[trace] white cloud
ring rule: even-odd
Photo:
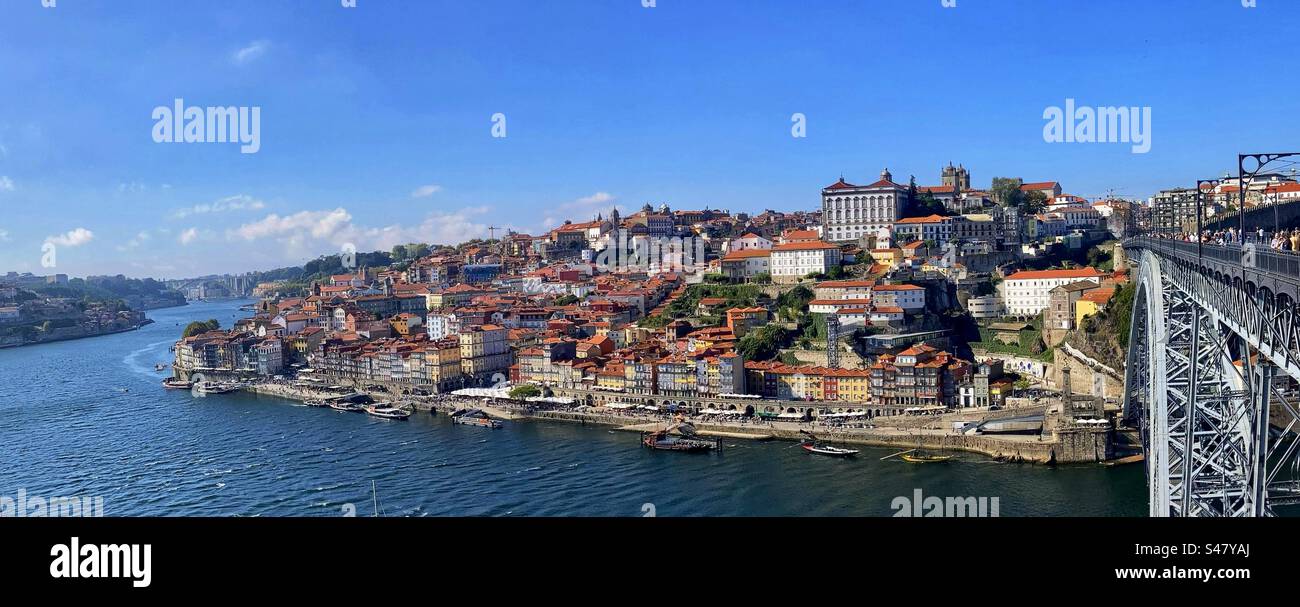
[[[150,239],[150,234],[146,231],[140,232],[133,238],[122,245],[117,247],[117,250],[122,251],[132,250],[141,246]]]
[[[178,242],[183,245],[187,245],[194,241],[198,236],[198,232],[196,228],[192,227],[183,231],[178,238]]]
[[[266,239],[273,240],[283,245],[286,259],[317,255],[336,249],[344,243],[352,243],[360,250],[390,250],[394,245],[415,242],[439,244],[454,243],[487,236],[489,223],[474,218],[489,213],[486,207],[465,208],[452,212],[432,212],[417,224],[397,224],[381,227],[370,227],[355,224],[351,215],[344,207],[331,210],[303,211],[290,215],[271,214],[260,220],[242,225],[226,233],[229,240],[256,241]]]
[[[233,54],[232,59],[237,65],[242,65],[252,61],[264,54],[269,46],[269,42],[265,40],[260,40],[249,43],[249,45],[239,49]]]
[[[15,188],[14,183],[8,176],[4,176],[0,175],[0,191],[14,191]]]
[[[411,196],[413,198],[427,198],[442,190],[441,186],[433,184],[423,185],[412,191]]]
[[[0,228],[0,242],[7,242],[10,240],[8,231]]]
[[[147,185],[137,182],[131,181],[133,182],[127,182],[119,183],[118,188],[118,193],[138,193],[147,190]]]
[[[76,247],[87,243],[94,239],[94,233],[82,227],[78,227],[64,234],[55,236],[48,236],[44,242],[66,247]]]
[[[204,203],[173,211],[172,218],[179,219],[192,215],[241,210],[259,210],[265,208],[264,202],[243,194],[220,199],[212,203]]]

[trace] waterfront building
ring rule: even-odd
[[[880,405],[893,405],[911,407],[953,406],[957,402],[958,384],[965,380],[970,371],[970,365],[945,352],[925,344],[920,344],[901,351],[896,355],[882,354],[870,369],[872,403]]]
[[[485,324],[460,332],[459,339],[462,371],[468,381],[481,384],[490,381],[493,375],[507,371],[510,365],[510,354],[507,342],[508,329],[497,325]]]

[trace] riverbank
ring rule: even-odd
[[[28,341],[17,343],[0,343],[0,349],[9,348],[17,348],[21,347],[39,345],[99,337],[124,333],[137,330],[143,327],[154,323],[153,319],[147,319],[133,326],[88,334],[62,336],[34,341]]]
[[[877,447],[939,451],[959,451],[983,455],[999,461],[1045,464],[1054,463],[1096,463],[1098,459],[1086,459],[1069,456],[1059,440],[1044,439],[1038,435],[964,435],[937,428],[897,427],[848,428],[815,422],[771,421],[748,418],[736,421],[696,417],[689,420],[701,434],[739,440],[770,440],[804,441],[807,437],[803,432],[812,432],[820,439],[832,442]],[[400,397],[396,399],[421,411],[438,411],[448,413],[460,408],[472,407],[482,409],[491,416],[507,420],[532,420],[605,426],[618,430],[640,432],[657,425],[662,428],[672,421],[665,415],[594,409],[575,411],[536,408],[512,403],[485,405],[477,398],[438,395],[422,397]],[[287,383],[259,382],[244,388],[250,392],[299,401],[323,398],[336,394],[297,387]],[[395,400],[389,393],[367,393],[378,402]]]

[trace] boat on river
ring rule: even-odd
[[[685,452],[706,452],[720,447],[720,440],[707,440],[696,438],[696,431],[692,424],[682,421],[679,416],[678,420],[659,431],[647,433],[642,436],[641,442],[644,447],[659,450]]]
[[[383,419],[406,420],[411,416],[411,411],[407,409],[383,404],[376,404],[365,408],[365,412],[372,416]]]
[[[851,457],[859,453],[859,450],[841,448],[809,441],[802,444],[802,448],[807,452],[820,455],[835,457]]]
[[[182,380],[177,378],[165,378],[161,383],[165,389],[183,389],[188,390],[193,388],[194,382]]]
[[[239,390],[239,385],[231,382],[210,382],[206,381],[197,385],[196,389],[198,394],[203,395],[213,395],[233,393]]]
[[[480,409],[459,409],[452,413],[451,418],[454,424],[468,425],[498,429],[502,427],[502,422],[489,418],[488,414]]]
[[[955,456],[947,455],[939,455],[927,454],[917,451],[901,454],[899,457],[905,461],[911,463],[942,463],[951,460]]]

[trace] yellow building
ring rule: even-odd
[[[1075,327],[1081,326],[1084,318],[1088,316],[1102,311],[1113,296],[1115,291],[1113,288],[1099,288],[1088,291],[1075,302]]]

